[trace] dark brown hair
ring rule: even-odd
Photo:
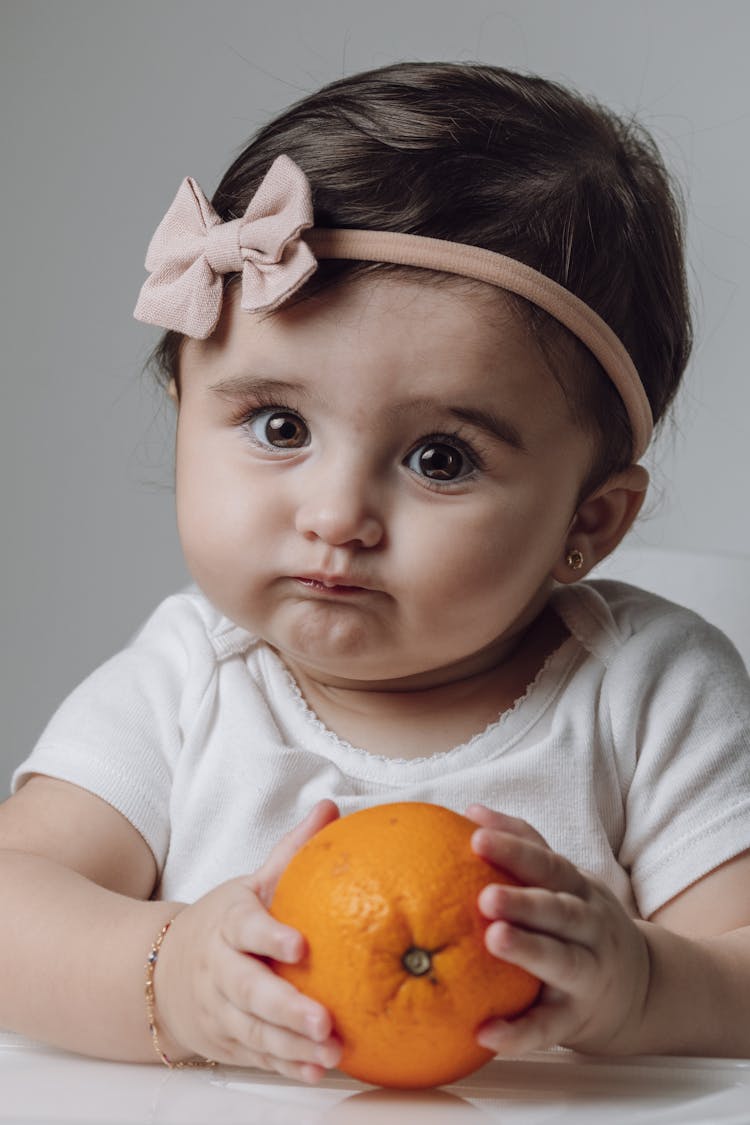
[[[224,174],[211,203],[223,221],[240,217],[274,158],[284,152],[304,170],[311,185],[316,226],[351,227],[415,233],[485,247],[525,262],[571,290],[600,314],[623,341],[640,373],[656,422],[662,418],[677,389],[690,352],[691,338],[680,201],[652,137],[635,121],[618,117],[599,103],[551,81],[483,64],[404,62],[345,77],[300,100],[259,131]],[[585,487],[592,488],[631,460],[631,438],[628,420],[618,394],[588,351],[546,315],[517,298],[577,417],[597,435],[597,455]],[[347,278],[377,271],[417,273],[426,284],[444,283],[447,275],[395,265],[326,260],[284,307],[292,306]],[[168,331],[148,359],[160,379],[177,378],[182,335]]]

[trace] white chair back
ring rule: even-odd
[[[633,545],[629,542],[623,545],[591,572],[591,577],[618,579],[641,587],[693,610],[718,627],[731,639],[750,670],[750,556],[695,552]]]

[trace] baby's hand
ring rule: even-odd
[[[513,1021],[492,1020],[479,1029],[480,1044],[500,1054],[522,1054],[557,1044],[591,1053],[616,1053],[633,1049],[649,986],[649,956],[645,936],[609,889],[551,850],[540,835],[525,822],[496,813],[481,805],[472,805],[466,814],[481,827],[472,838],[473,851],[517,878],[523,887],[489,884],[479,895],[479,909],[491,921],[484,940],[491,954],[525,968],[544,982],[538,1001],[528,1012]]]
[[[277,880],[293,855],[311,836],[339,814],[331,801],[319,802],[306,819],[276,845],[264,866],[253,875],[235,878],[219,886],[177,915],[162,946],[155,974],[156,1018],[162,1048],[171,1060],[200,1055],[229,1065],[263,1067],[303,1081],[315,1082],[340,1059],[341,1046],[331,1033],[331,1017],[323,1006],[305,997],[264,963],[263,957],[294,963],[304,955],[304,938],[295,930],[273,919],[267,911]]]

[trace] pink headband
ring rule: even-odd
[[[639,460],[647,447],[654,425],[647,396],[631,358],[619,338],[590,307],[565,288],[530,267],[501,254],[465,244],[403,233],[314,227],[310,185],[303,171],[285,154],[275,159],[241,218],[222,222],[193,178],[185,178],[149,244],[145,264],[150,273],[142,287],[134,313],[136,319],[203,340],[213,333],[221,313],[224,274],[242,273],[241,308],[253,311],[276,309],[316,271],[318,257],[395,263],[443,271],[486,282],[529,300],[571,331],[594,355],[622,397],[633,431],[633,461]]]

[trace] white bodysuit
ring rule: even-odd
[[[414,760],[377,756],[343,742],[312,714],[282,662],[266,645],[221,615],[194,586],[162,602],[129,646],[90,675],[59,707],[30,756],[12,776],[15,792],[33,772],[64,779],[95,793],[120,811],[141,833],[155,856],[161,879],[154,896],[189,903],[228,878],[256,870],[277,840],[325,796],[335,800],[344,814],[368,805],[398,800],[426,800],[462,811],[475,800],[531,822],[553,848],[607,883],[631,912],[646,917],[701,876],[750,847],[750,681],[738,653],[724,635],[691,612],[625,584],[603,581],[560,587],[552,603],[571,633],[513,708],[463,746]]]

